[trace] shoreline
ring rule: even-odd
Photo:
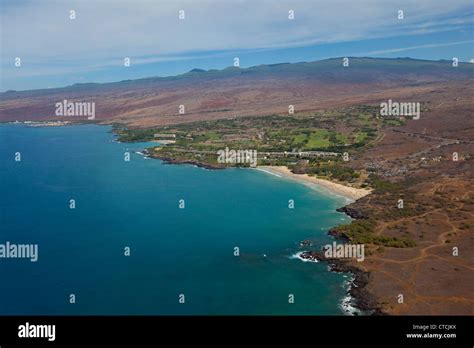
[[[327,259],[321,251],[300,251],[294,256],[304,262],[323,262],[327,264],[330,272],[351,274],[347,291],[347,299],[343,299],[347,306],[353,307],[357,311],[352,313],[352,315],[388,315],[380,309],[380,305],[377,300],[367,287],[369,283],[370,273],[360,268],[354,264],[345,260]],[[354,219],[366,218],[364,215],[355,209],[349,207],[349,205],[357,200],[370,194],[373,189],[360,189],[347,186],[327,180],[314,177],[304,174],[297,174],[293,173],[285,166],[262,166],[255,168],[261,171],[276,177],[290,179],[306,185],[313,189],[312,185],[316,185],[331,193],[341,196],[349,201],[337,210]],[[334,232],[334,227],[325,232],[330,236],[343,243],[349,242],[344,236]]]
[[[348,300],[345,302],[358,311],[360,311],[354,315],[388,315],[381,309],[380,305],[374,295],[367,289],[370,279],[370,272],[364,270],[358,267],[355,263],[351,261],[332,258],[326,258],[323,251],[300,251],[296,257],[304,262],[323,262],[327,264],[330,272],[339,273],[351,274],[351,279],[347,291]],[[337,240],[346,241],[336,236],[333,237]]]
[[[280,177],[291,179],[306,185],[310,184],[314,184],[325,189],[330,192],[336,194],[345,198],[353,202],[371,193],[373,191],[369,189],[362,189],[350,187],[342,184],[337,183],[324,179],[317,178],[306,174],[296,174],[292,172],[285,166],[262,166],[255,168],[268,174],[271,174],[275,176]]]

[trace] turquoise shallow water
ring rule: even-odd
[[[39,247],[39,258],[37,262],[21,259],[0,259],[0,314],[151,314],[155,315],[204,314],[246,314],[250,315],[289,314],[342,314],[341,301],[345,296],[347,275],[330,273],[325,264],[304,262],[290,257],[299,251],[298,242],[309,238],[321,246],[332,240],[325,233],[329,228],[349,219],[334,210],[344,204],[343,199],[312,190],[301,184],[278,178],[256,170],[236,169],[213,171],[186,165],[163,165],[160,160],[146,159],[134,152],[144,148],[145,144],[116,143],[109,127],[89,125],[65,127],[31,128],[20,125],[0,125],[0,243],[36,243]],[[132,151],[130,163],[123,160],[123,152]],[[14,152],[21,152],[22,162],[14,162]],[[76,199],[76,210],[69,209],[69,199]],[[69,304],[70,293],[76,294],[76,304]],[[295,209],[288,209],[288,199],[295,200]],[[179,199],[185,199],[185,209],[178,209]],[[131,256],[124,256],[125,246],[131,247]],[[179,294],[185,294],[185,304],[178,303]],[[288,294],[294,294],[294,304],[288,304]],[[234,256],[234,247],[240,247],[240,256]]]

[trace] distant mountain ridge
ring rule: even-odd
[[[349,67],[343,67],[343,57],[310,62],[268,64],[246,68],[230,67],[220,70],[195,69],[180,75],[165,77],[152,77],[108,83],[82,83],[60,88],[25,91],[9,91],[0,94],[0,121],[59,119],[54,113],[54,104],[65,99],[96,102],[97,119],[115,121],[140,126],[173,122],[187,122],[197,119],[210,119],[262,114],[285,113],[289,104],[295,105],[295,110],[308,112],[330,104],[344,104],[352,99],[363,101],[364,97],[388,90],[427,86],[438,83],[457,83],[461,81],[473,81],[474,64],[460,62],[458,67],[453,67],[451,61],[432,61],[407,58],[387,58],[349,57]],[[178,105],[185,105],[185,115],[178,114]]]

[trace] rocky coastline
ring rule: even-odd
[[[202,168],[213,170],[221,169],[225,169],[227,167],[223,165],[205,163],[197,161],[192,160],[184,159],[171,158],[162,156],[155,155],[151,155],[150,157],[155,159],[159,159],[163,161],[163,164],[187,164],[196,166]]]
[[[354,277],[348,293],[353,300],[353,305],[365,314],[374,315],[387,315],[380,307],[376,298],[367,288],[370,278],[370,272],[365,271],[355,265],[355,261],[351,260],[345,260],[330,258],[326,258],[323,250],[319,251],[305,251],[300,254],[300,258],[314,262],[324,262],[328,264],[331,272],[342,273],[351,273]],[[352,218],[357,219],[368,219],[367,215],[353,207],[345,206],[336,210],[339,212],[343,212]],[[327,234],[344,243],[348,243],[349,239],[344,233],[337,230],[337,228],[331,228]],[[306,241],[302,241],[299,246],[306,246]]]
[[[337,209],[336,210],[336,211],[344,213],[350,217],[354,219],[367,219],[370,217],[361,211],[348,205],[345,206]]]

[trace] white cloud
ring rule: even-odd
[[[383,50],[378,50],[367,52],[356,54],[354,55],[377,55],[390,53],[394,53],[413,50],[418,49],[427,48],[431,48],[444,47],[464,44],[469,43],[474,43],[474,40],[464,40],[466,41],[462,41],[443,43],[438,43],[421,45],[404,47],[399,48],[395,48]]]
[[[74,58],[70,55],[91,56],[111,56],[179,53],[188,51],[205,50],[276,47],[303,43],[328,42],[375,36],[391,28],[396,31],[403,31],[407,24],[412,23],[411,16],[415,19],[415,24],[420,25],[424,17],[428,27],[437,16],[467,5],[469,1],[453,0],[448,3],[433,1],[406,1],[404,26],[396,18],[397,7],[386,1],[291,1],[285,2],[245,0],[228,2],[216,1],[182,1],[180,6],[174,1],[129,1],[121,2],[88,0],[67,2],[43,1],[30,2],[23,6],[4,8],[2,12],[3,48],[8,51],[15,50],[20,54],[37,54],[41,56]],[[296,10],[296,18],[293,22],[287,18],[289,8]],[[186,20],[178,20],[178,9],[186,10]],[[74,21],[68,18],[70,9],[76,9],[77,17]]]
[[[393,36],[421,32],[435,32],[473,19],[468,16],[460,19],[450,14],[472,6],[470,0],[437,1],[433,0],[406,0],[397,5],[392,1],[372,0],[334,0],[330,1],[302,0],[283,1],[261,0],[241,0],[223,1],[199,0],[167,1],[131,0],[123,1],[101,0],[76,0],[65,2],[57,0],[2,3],[0,15],[2,33],[1,56],[4,64],[12,62],[15,57],[20,57],[28,65],[56,67],[58,72],[69,69],[82,70],[115,65],[125,57],[131,57],[136,64],[176,59],[186,59],[183,55],[193,56],[215,50],[263,49],[295,46]],[[404,9],[405,18],[402,22],[397,19],[398,9]],[[178,19],[179,9],[184,9],[187,18],[183,21]],[[76,20],[70,20],[68,12],[72,9],[76,11]],[[289,9],[295,10],[295,20],[288,20]]]

